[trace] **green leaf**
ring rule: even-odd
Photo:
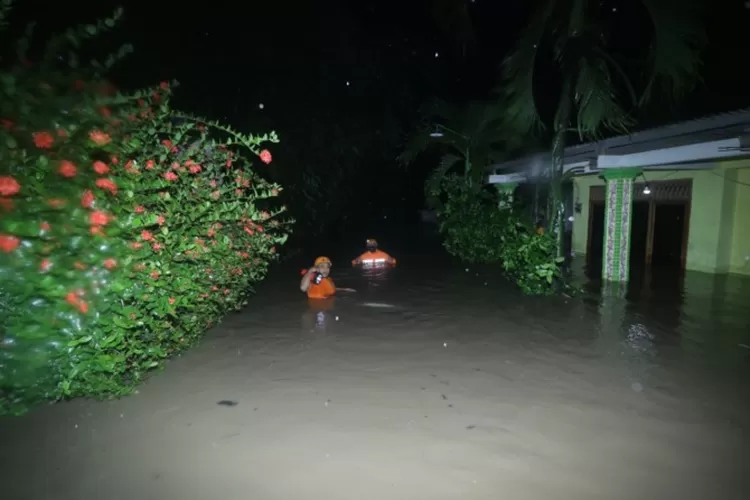
[[[67,344],[68,347],[76,347],[80,345],[89,343],[92,339],[92,335],[86,335],[88,336],[81,337],[77,339],[70,341]]]

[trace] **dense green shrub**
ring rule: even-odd
[[[95,72],[56,65],[63,41],[80,42],[80,34],[92,35],[115,22],[111,18],[97,25],[71,31],[48,45],[49,52],[38,64],[19,64],[0,72],[0,311],[2,315],[0,355],[0,413],[19,413],[38,401],[83,396],[104,397],[124,394],[131,390],[144,374],[193,343],[228,311],[242,305],[253,284],[263,279],[279,245],[286,240],[289,222],[278,219],[284,208],[274,201],[282,188],[258,176],[244,151],[268,165],[272,153],[260,147],[264,142],[277,143],[276,135],[244,136],[224,126],[175,113],[169,107],[170,87],[167,83],[132,95],[120,95]]]
[[[438,192],[431,193],[442,198],[437,213],[440,223],[440,230],[444,238],[444,246],[451,254],[469,262],[500,263],[508,276],[526,293],[536,295],[553,293],[560,284],[562,259],[556,258],[555,240],[547,234],[537,234],[534,225],[509,199],[486,187],[469,181],[464,176],[452,175],[442,180]]]

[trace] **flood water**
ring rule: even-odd
[[[663,272],[633,281],[628,288],[605,288],[581,276],[584,292],[574,299],[522,297],[494,268],[463,265],[432,249],[398,249],[399,267],[389,271],[358,271],[344,264],[357,254],[354,248],[333,257],[336,285],[357,289],[324,305],[311,306],[297,288],[303,262],[284,262],[266,281],[244,311],[231,315],[197,347],[148,381],[135,396],[108,402],[79,401],[42,407],[19,419],[0,419],[2,498],[45,500],[140,500],[443,499],[743,499],[750,498],[750,331],[750,280],[688,273],[682,277]]]

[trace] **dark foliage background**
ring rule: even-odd
[[[426,154],[406,170],[395,161],[408,134],[420,123],[422,106],[436,96],[458,103],[487,98],[498,81],[500,62],[526,25],[534,3],[520,0],[412,0],[294,2],[286,0],[248,4],[220,1],[194,5],[176,1],[112,0],[92,4],[48,3],[34,0],[18,3],[9,35],[18,34],[28,19],[38,18],[40,33],[109,14],[117,4],[125,7],[124,25],[96,48],[104,53],[130,41],[137,51],[114,74],[116,83],[127,90],[157,81],[175,79],[181,82],[173,104],[187,111],[225,121],[244,132],[276,130],[282,140],[275,153],[271,179],[286,185],[285,198],[297,222],[295,239],[358,233],[375,234],[381,227],[412,223],[423,204],[423,181],[435,165],[436,158]],[[750,18],[744,3],[738,0],[714,4],[706,16],[710,45],[706,53],[702,85],[677,107],[655,106],[639,115],[639,126],[648,126],[734,109],[750,105],[740,69],[745,56],[743,27]],[[627,9],[617,11],[624,17],[617,24],[631,33],[632,45],[621,49],[637,52],[640,32],[647,33],[649,26],[634,26],[627,17]],[[614,10],[623,0],[607,0]]]

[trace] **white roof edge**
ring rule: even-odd
[[[600,151],[613,147],[638,144],[704,132],[741,125],[747,123],[750,128],[750,107],[734,111],[712,115],[697,119],[680,122],[635,132],[631,134],[612,137],[598,141],[594,141],[565,148],[566,163],[576,162],[575,156],[587,154],[597,156]],[[494,172],[500,170],[513,170],[513,167],[527,164],[530,160],[541,155],[549,155],[549,151],[525,156],[490,166],[486,170]],[[661,146],[653,149],[660,149],[665,146]]]

